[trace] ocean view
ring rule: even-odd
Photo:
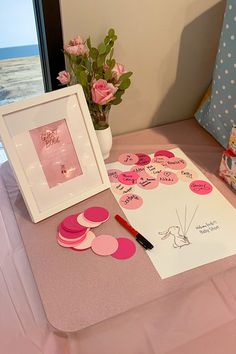
[[[39,49],[37,44],[33,44],[35,45],[29,45],[10,47],[0,48],[0,60],[8,59],[12,58],[16,58],[27,57],[35,56],[39,55]]]

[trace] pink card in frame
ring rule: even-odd
[[[21,192],[33,222],[37,222],[73,205],[110,187],[110,185],[105,166],[81,85],[75,85],[26,100],[0,107],[0,128],[2,140],[8,157],[16,176]]]

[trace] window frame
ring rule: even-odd
[[[63,38],[61,21],[60,4],[60,0],[32,0],[33,2],[38,40],[39,50],[41,62],[42,71],[44,86],[46,92],[52,91],[61,88],[59,82],[56,78],[59,71],[64,70],[65,66],[65,60],[63,50]]]

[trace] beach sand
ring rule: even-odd
[[[14,58],[10,59],[0,60],[0,105],[4,105],[15,101],[44,93],[44,89],[41,68],[40,60],[39,56],[31,56],[33,57]]]

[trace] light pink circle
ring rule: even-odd
[[[201,180],[196,180],[192,182],[191,183],[189,186],[192,192],[193,192],[200,195],[205,195],[211,193],[213,189],[213,186],[209,183],[207,181]]]
[[[149,164],[151,160],[150,156],[146,154],[142,153],[138,153],[135,155],[137,155],[139,159],[137,163],[136,161],[136,165],[144,166],[145,165]]]
[[[87,221],[98,222],[105,222],[109,217],[109,211],[106,209],[102,207],[97,207],[91,207],[85,210],[83,214],[85,219],[89,220]]]
[[[110,235],[99,235],[92,241],[91,246],[92,249],[94,253],[98,254],[96,255],[107,256],[113,254],[118,248],[118,242],[116,238]]]
[[[177,170],[181,170],[185,168],[187,164],[186,163],[182,158],[174,157],[173,158],[169,158],[167,161],[167,165],[170,169]]]
[[[145,166],[140,166],[136,165],[138,166],[134,166],[131,168],[131,172],[132,171],[140,175],[142,173],[145,171]]]
[[[167,158],[171,158],[175,156],[171,151],[167,150],[159,150],[155,152],[154,157],[159,156],[166,156]]]
[[[130,258],[134,255],[136,251],[136,247],[133,241],[127,238],[123,237],[119,237],[118,239],[117,237],[118,244],[118,248],[116,252],[112,254],[112,257],[118,259],[122,260]]]
[[[138,180],[139,176],[136,172],[130,171],[125,172],[121,173],[118,177],[119,182],[120,182],[127,185],[132,185],[137,183],[137,178]]]
[[[139,196],[137,194],[129,193],[124,195],[120,198],[119,202],[122,207],[126,209],[137,209],[142,206],[143,202],[143,199]]]
[[[118,175],[123,171],[121,171],[117,169],[110,169],[106,172],[108,172],[108,175],[111,183],[115,183],[118,182]]]
[[[64,239],[68,239],[72,240],[73,239],[77,239],[84,235],[87,232],[87,228],[86,227],[82,227],[84,228],[80,230],[82,231],[74,232],[70,232],[64,229],[63,225],[61,224],[63,223],[61,223],[58,228],[58,230],[60,234]]]
[[[135,188],[133,187],[135,186],[129,185],[131,186],[127,185],[129,186],[120,183],[116,183],[114,184],[113,184],[111,188],[114,193],[118,195],[122,195],[133,192]]]
[[[198,176],[196,171],[188,169],[183,169],[185,170],[178,171],[178,174],[177,172],[179,179],[180,179],[185,182],[189,182],[195,180],[197,177]]]
[[[159,180],[154,177],[147,175],[146,176],[142,176],[138,179],[137,184],[140,188],[147,190],[151,190],[157,187],[159,183]]]
[[[168,171],[162,171],[159,176],[159,179],[160,183],[167,185],[171,185],[176,183],[178,182],[178,178],[176,174],[172,172]]]
[[[64,229],[70,232],[78,232],[86,229],[85,228],[85,227],[81,225],[77,222],[77,218],[79,214],[72,214],[74,215],[70,215],[63,220],[61,224]]]
[[[162,155],[158,156],[157,156],[152,159],[152,162],[155,163],[156,163],[160,164],[165,167],[167,164],[168,157],[164,156],[160,156]]]
[[[89,231],[86,236],[85,240],[81,242],[81,243],[77,245],[72,247],[73,251],[74,250],[80,251],[85,250],[91,247],[91,245],[92,241],[96,238],[95,234],[91,231]]]
[[[121,154],[118,158],[118,161],[123,164],[126,165],[131,165],[137,163],[139,159],[137,155],[132,153],[123,153],[125,154]]]
[[[83,213],[82,213],[78,215],[77,219],[78,223],[79,223],[85,227],[92,228],[98,227],[98,226],[102,224],[102,222],[92,222],[84,218],[84,217]]]

